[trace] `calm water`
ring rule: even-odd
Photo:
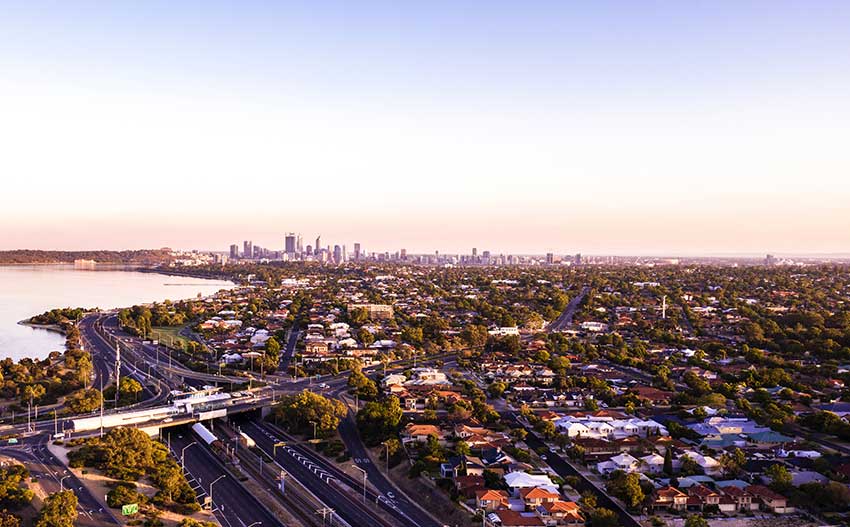
[[[229,288],[233,285],[227,282],[135,272],[114,267],[103,270],[76,270],[73,265],[39,265],[35,266],[0,266],[0,358],[11,357],[15,360],[25,357],[42,358],[52,351],[64,349],[64,339],[59,333],[18,325],[20,321],[53,308],[64,307],[76,307],[109,309],[156,301],[185,299],[214,293],[219,290]]]

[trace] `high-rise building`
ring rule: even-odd
[[[243,242],[243,257],[247,259],[251,259],[253,256],[253,245],[251,241],[247,240],[246,240],[244,241]]]
[[[474,260],[477,256],[477,252],[478,254],[477,248],[473,247],[472,250],[472,256]]]
[[[321,249],[321,237],[320,235],[316,238],[315,242],[314,251],[318,254]]]
[[[354,245],[354,259],[355,261],[359,261],[361,257],[361,245],[359,242],[355,242]]]
[[[335,263],[341,263],[342,261],[342,250],[340,246],[338,245],[334,245],[333,252],[333,259]]]
[[[313,251],[312,246],[308,244],[306,247],[306,254],[307,256],[311,256],[313,255]]]
[[[347,262],[348,258],[347,253],[347,249],[345,244],[343,245],[342,246],[342,262]]]
[[[776,264],[776,260],[773,254],[767,254],[765,258],[764,263],[767,266],[772,266]]]
[[[553,263],[554,265],[554,254],[552,253],[547,253],[546,256],[546,264],[552,265]]]
[[[239,249],[238,244],[231,244],[230,247],[230,259],[237,259],[239,256]]]
[[[400,251],[400,257],[402,260],[406,260],[407,256],[407,252],[405,248],[402,248]]]
[[[304,250],[303,245],[303,239],[301,234],[297,234],[297,239],[296,250],[299,255],[303,254]]]
[[[285,235],[285,253],[293,256],[296,252],[296,245],[297,241],[295,233],[290,232]]]
[[[582,257],[581,253],[577,253],[574,258],[574,265],[579,266],[582,264]]]

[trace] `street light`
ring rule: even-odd
[[[252,527],[256,525],[262,525],[262,523],[261,521],[257,521],[248,525],[247,527]]]
[[[209,489],[210,501],[211,507],[214,507],[213,492],[213,485],[220,480],[226,477],[226,473],[221,475],[217,479],[210,483]]]
[[[193,441],[193,442],[186,446],[182,448],[181,453],[181,469],[185,470],[185,451],[189,448],[194,445],[198,445],[196,441]]]
[[[363,469],[355,464],[356,465],[351,465],[355,468],[363,473],[363,501],[365,504],[366,500],[366,486],[367,474],[366,470]]]
[[[60,492],[63,491],[64,491],[64,480],[72,476],[70,475],[66,475],[60,479]]]
[[[386,449],[386,473],[389,474],[389,441],[385,441],[381,443]]]

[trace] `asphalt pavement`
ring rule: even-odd
[[[213,512],[223,527],[246,527],[260,521],[263,527],[285,527],[282,523],[261,504],[239,481],[229,474],[219,459],[189,430],[177,429],[170,432],[170,447],[178,462],[181,460],[181,453],[185,452],[185,472],[190,484],[199,496],[199,501],[203,503],[205,497],[210,495],[210,484],[214,482],[212,492]],[[191,446],[194,441],[198,443]]]

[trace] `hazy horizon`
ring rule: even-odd
[[[0,21],[5,46],[0,47],[0,138],[4,147],[0,250],[20,248],[72,250],[162,247],[226,251],[229,244],[248,240],[278,250],[287,231],[301,232],[310,245],[319,233],[326,244],[362,244],[366,250],[467,253],[474,247],[494,253],[668,255],[847,254],[850,250],[850,97],[850,4],[839,2],[597,3],[571,6],[561,2],[506,3],[473,1],[399,5],[390,2],[284,4],[207,2],[202,5],[147,2],[141,5],[32,2],[9,5]]]

